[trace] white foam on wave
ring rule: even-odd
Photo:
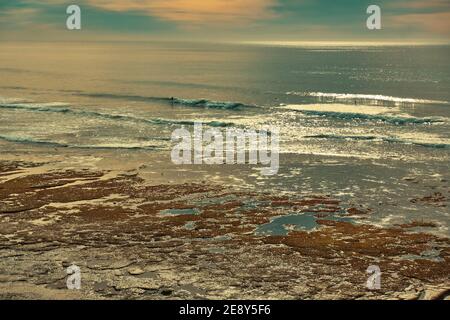
[[[13,98],[0,96],[0,103],[4,104],[15,103],[28,103],[29,101],[25,99],[21,98]]]
[[[416,103],[429,104],[450,104],[448,101],[436,100],[422,99],[408,98],[389,96],[383,95],[363,94],[341,93],[312,92],[299,92],[291,91],[285,93],[288,95],[294,95],[308,97],[327,98],[339,100],[364,100],[381,101],[399,103],[408,103],[412,104]]]
[[[346,135],[324,134],[317,134],[319,135],[305,136],[305,138],[322,139],[332,140],[359,141],[374,141],[381,142],[396,143],[408,145],[413,145],[423,147],[439,149],[446,149],[450,148],[450,145],[448,139],[442,139],[431,137],[425,137],[421,139],[403,139],[400,137],[369,135]]]
[[[311,111],[328,112],[351,113],[358,113],[370,115],[387,114],[392,113],[396,109],[386,107],[382,107],[363,105],[353,105],[339,104],[333,103],[335,104],[311,104],[303,105],[291,104],[282,106],[283,109],[298,111]]]
[[[156,144],[159,141],[152,141],[152,145],[149,145],[149,142],[143,142],[123,141],[116,139],[113,141],[100,141],[96,143],[92,144],[74,144],[63,141],[44,140],[40,138],[33,137],[20,135],[0,135],[0,140],[15,143],[34,145],[47,147],[60,148],[92,149],[117,149],[156,150],[161,149],[165,146],[162,143]]]
[[[321,117],[350,121],[356,120],[363,121],[379,121],[397,125],[416,124],[442,123],[447,122],[447,119],[435,117],[426,117],[428,118],[415,117],[407,114],[401,113],[396,108],[378,107],[363,105],[328,104],[322,104],[314,105],[282,105],[281,108],[294,111],[300,112],[308,116]]]
[[[78,110],[69,108],[70,104],[57,102],[43,103],[0,103],[0,109],[16,109],[34,112],[42,112],[57,113],[70,114],[89,117],[94,117],[117,121],[129,121],[157,125],[191,125],[200,120],[178,120],[174,119],[146,118],[142,118],[131,115],[111,113],[103,113],[95,111]],[[221,120],[205,120],[204,124],[214,127],[226,127],[234,125],[233,123],[220,121]]]

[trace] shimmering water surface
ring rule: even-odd
[[[233,184],[237,186],[279,192],[329,195],[344,201],[349,206],[364,206],[374,210],[370,218],[374,223],[391,224],[418,219],[438,221],[440,232],[448,234],[449,210],[447,205],[432,205],[410,200],[438,193],[449,197],[450,161],[450,47],[282,47],[174,43],[0,43],[0,152],[4,155],[25,154],[31,160],[57,155],[80,156],[80,164],[92,159],[114,162],[119,165],[138,166],[142,176],[166,175],[175,182],[185,179]],[[269,125],[280,127],[281,162],[278,176],[262,176],[256,166],[175,166],[170,164],[171,132],[182,125],[190,129],[195,121],[201,121],[208,127],[223,128],[233,126],[256,129]],[[282,219],[304,222],[310,227],[316,223],[307,216],[294,216]]]

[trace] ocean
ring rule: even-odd
[[[355,46],[331,47],[159,42],[94,42],[14,43],[2,42],[0,46],[0,153],[3,159],[17,159],[49,163],[56,168],[100,167],[110,170],[136,171],[150,183],[200,181],[231,185],[238,189],[259,190],[280,194],[329,195],[352,207],[370,210],[370,216],[359,222],[388,226],[420,220],[434,222],[439,226],[429,231],[449,236],[450,209],[447,205],[450,189],[450,85],[449,46]],[[280,169],[275,176],[262,176],[257,165],[173,165],[170,158],[172,132],[179,127],[191,128],[195,122],[223,130],[230,127],[257,129],[272,126],[280,129]]]

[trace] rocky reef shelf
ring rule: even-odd
[[[384,228],[364,223],[364,216],[371,213],[370,209],[346,208],[336,199],[320,195],[305,197],[281,196],[268,193],[236,191],[226,186],[190,183],[149,185],[137,175],[124,173],[113,175],[106,171],[82,170],[34,170],[43,164],[8,161],[1,161],[0,167],[0,299],[28,298],[33,299],[446,299],[450,294],[449,239],[422,232],[411,232],[413,226],[434,226],[424,221]],[[381,290],[370,290],[366,287],[367,267],[376,264],[382,271]],[[66,268],[73,264],[81,267],[81,290],[68,290]],[[274,223],[280,232],[257,232]],[[429,201],[425,198],[416,201]]]

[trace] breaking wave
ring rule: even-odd
[[[408,98],[380,95],[361,94],[339,93],[312,92],[296,92],[292,91],[290,92],[286,92],[287,95],[293,95],[307,97],[315,97],[320,99],[341,100],[363,101],[374,102],[387,102],[403,104],[450,104],[450,101],[434,100],[422,99]]]
[[[80,116],[101,118],[109,120],[124,121],[128,121],[140,123],[144,123],[154,125],[194,125],[195,121],[184,120],[164,119],[157,118],[147,119],[126,115],[103,113],[94,111],[76,110],[66,107],[67,104],[59,103],[43,103],[39,104],[23,103],[0,103],[0,108],[7,109],[17,109],[35,112],[43,112],[58,113],[71,114]],[[205,125],[216,127],[227,127],[232,126],[235,124],[219,121],[211,121],[202,123]]]
[[[406,117],[391,115],[374,114],[370,114],[347,112],[319,111],[311,110],[289,109],[300,112],[306,115],[324,117],[337,119],[344,120],[354,120],[371,121],[375,121],[384,122],[397,125],[418,124],[424,124],[439,123],[446,122],[442,119],[436,118],[428,118]]]
[[[160,149],[160,147],[151,145],[141,146],[130,146],[129,144],[117,145],[119,144],[113,145],[114,144],[106,145],[87,145],[69,144],[51,141],[40,140],[26,137],[15,136],[5,135],[0,135],[0,140],[9,142],[26,144],[39,145],[48,147],[59,148],[89,149],[115,149],[138,150],[155,150]]]
[[[107,93],[73,93],[77,95],[89,97],[94,98],[104,98],[125,100],[138,101],[144,101],[163,102],[169,104],[187,106],[192,107],[211,108],[215,109],[232,110],[246,108],[257,107],[254,105],[248,105],[243,103],[237,102],[220,101],[216,101],[205,99],[186,99],[174,97],[157,97],[134,95],[109,94]]]
[[[338,140],[344,140],[367,141],[378,141],[392,143],[398,143],[403,144],[420,146],[424,147],[442,149],[446,149],[450,148],[450,144],[440,143],[442,144],[436,143],[432,143],[416,141],[405,140],[391,137],[371,136],[361,136],[343,135],[321,134],[319,135],[304,136],[307,138],[321,139]]]
[[[174,102],[174,104],[176,104],[193,107],[212,108],[216,109],[233,110],[239,109],[247,107],[256,107],[254,106],[246,105],[242,103],[236,102],[225,102],[213,101],[205,99],[184,99],[174,98],[173,100],[169,99],[169,100]]]

